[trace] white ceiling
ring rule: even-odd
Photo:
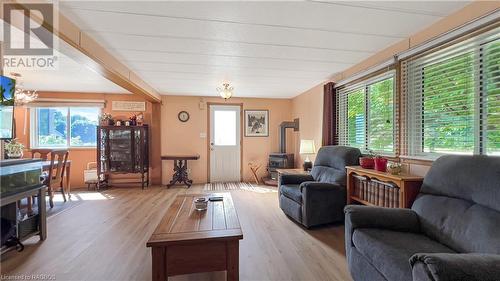
[[[17,78],[18,84],[22,84],[24,88],[32,90],[43,91],[68,92],[95,93],[130,93],[122,88],[85,66],[80,64],[54,49],[54,56],[58,58],[54,69],[35,69],[28,67],[9,67],[8,63],[4,69],[4,75],[13,77],[12,73],[21,74],[21,78]],[[22,46],[24,33],[16,28],[11,30],[12,33],[10,43]],[[32,35],[30,39],[31,46],[46,47],[37,37]],[[3,38],[3,28],[0,32],[0,38]],[[5,23],[0,19],[0,26]]]
[[[130,93],[87,67],[80,64],[58,52],[56,54],[58,61],[56,69],[52,70],[38,70],[22,69],[11,67],[5,67],[5,75],[10,76],[11,73],[18,73],[22,75],[20,80],[23,84],[23,88],[40,91],[61,92],[97,93],[129,94]]]
[[[226,81],[235,86],[235,96],[248,97],[287,98],[293,97],[370,56],[380,50],[420,30],[468,4],[464,1],[424,2],[330,2],[326,1],[308,2],[229,2],[103,1],[60,1],[61,11],[107,48],[141,77],[162,94],[191,95],[216,95],[215,88]],[[60,74],[73,83],[76,76],[65,72]]]

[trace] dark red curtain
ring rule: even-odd
[[[336,93],[333,82],[330,82],[324,85],[324,98],[323,119],[322,142],[322,146],[331,145],[338,145],[338,138],[336,118]]]

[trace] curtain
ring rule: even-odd
[[[338,145],[338,140],[337,121],[336,123],[337,116],[336,107],[337,109],[336,100],[336,92],[333,81],[324,85],[324,92],[323,115],[322,142],[322,146],[333,145]]]

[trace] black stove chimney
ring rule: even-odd
[[[297,117],[293,122],[291,121],[285,121],[280,124],[280,131],[279,136],[280,140],[279,147],[279,152],[282,153],[286,153],[286,129],[289,128],[293,128],[295,132],[296,131],[299,131],[299,120]]]

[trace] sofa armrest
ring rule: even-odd
[[[413,255],[410,259],[410,264],[412,268],[413,281],[422,281],[426,280],[433,281],[447,281],[456,280],[479,281],[499,280],[500,276],[500,255],[486,254],[459,254],[437,253],[420,253]]]
[[[305,181],[300,184],[300,188],[302,193],[309,192],[313,192],[317,191],[322,192],[327,192],[331,190],[345,189],[346,188],[337,184],[329,183],[318,182],[312,181]]]
[[[314,178],[310,175],[290,174],[280,174],[280,183],[283,184],[302,184],[303,182],[310,181],[314,181]]]
[[[418,232],[420,231],[418,215],[413,210],[409,209],[401,209],[378,207],[355,205],[347,205],[344,210],[346,218],[346,223],[349,222],[349,226],[354,229],[359,228],[377,228],[393,230],[397,231]]]
[[[420,232],[420,225],[418,217],[416,213],[410,209],[399,209],[378,207],[354,205],[349,205],[344,208],[345,216],[345,242],[347,255],[350,256],[350,250],[353,246],[352,237],[355,229],[360,228],[376,228],[410,232]]]

